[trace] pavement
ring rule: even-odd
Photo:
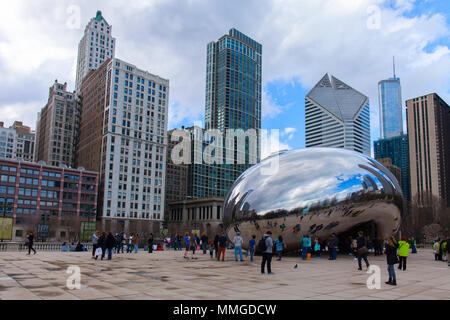
[[[406,272],[396,269],[398,286],[394,287],[384,284],[388,277],[386,258],[369,256],[370,264],[379,266],[381,274],[381,289],[368,289],[366,280],[372,275],[367,272],[363,261],[363,271],[357,271],[357,262],[350,257],[341,255],[334,261],[329,261],[326,256],[305,261],[296,256],[285,257],[280,261],[273,260],[272,267],[273,275],[261,275],[260,270],[261,257],[255,257],[255,262],[235,262],[233,252],[228,249],[225,262],[210,258],[209,254],[196,253],[197,259],[183,259],[183,251],[161,251],[150,254],[144,251],[128,254],[116,254],[111,261],[92,260],[89,252],[39,252],[35,255],[27,255],[23,252],[0,252],[0,300],[136,300],[151,300],[155,299],[172,300],[262,300],[266,299],[281,300],[393,300],[450,300],[450,269],[446,262],[434,261],[433,251],[424,249],[409,257]],[[80,287],[74,288],[76,273],[67,273],[70,266],[75,271],[79,266],[80,276]]]

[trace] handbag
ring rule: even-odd
[[[96,249],[95,254],[97,256],[102,255],[102,247],[101,249],[100,247]]]
[[[366,246],[364,246],[359,249],[358,250],[358,254],[360,254],[360,255],[368,253],[368,250]]]

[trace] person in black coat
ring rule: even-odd
[[[395,264],[399,263],[399,258],[398,260],[397,254],[398,244],[396,240],[392,236],[388,238],[386,246],[387,263],[388,265],[389,281],[385,283],[387,284],[396,286],[397,285],[396,280],[395,268]]]
[[[358,265],[358,270],[362,270],[362,266],[361,261],[363,258],[366,264],[367,268],[369,268],[369,262],[367,257],[368,253],[368,244],[367,239],[362,231],[358,231],[357,245]]]
[[[218,257],[219,249],[219,236],[217,233],[216,235],[213,242],[215,254],[216,259]]]
[[[208,243],[208,238],[206,234],[203,234],[201,237],[201,243],[202,241],[201,247],[203,251],[203,254],[206,254],[206,251]]]
[[[30,255],[31,251],[33,251],[35,255],[36,253],[36,251],[33,246],[34,242],[34,237],[33,232],[29,232],[29,235],[27,236],[28,244],[28,255]]]
[[[154,242],[153,235],[151,232],[149,239],[148,240],[148,253],[152,253],[153,251],[153,246]]]
[[[109,232],[107,232],[105,237],[104,246],[103,245],[104,249],[103,250],[101,259],[103,260],[105,255],[106,249],[108,249],[108,260],[111,260],[112,256],[112,250],[116,245],[116,240],[113,234]]]

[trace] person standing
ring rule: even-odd
[[[236,236],[233,239],[234,248],[235,254],[235,261],[238,261],[238,253],[240,258],[241,263],[243,261],[242,250],[242,245],[244,241],[242,237],[240,235],[240,231],[236,232]]]
[[[121,247],[121,252],[124,253],[124,247],[126,244],[127,240],[125,232],[122,232],[121,237],[121,244],[120,249]]]
[[[27,237],[28,243],[28,254],[26,255],[30,255],[30,254],[32,250],[35,256],[36,252],[36,251],[33,246],[34,244],[34,236],[32,231],[30,231]]]
[[[215,254],[215,257],[218,258],[219,250],[219,236],[220,235],[216,234],[213,242]]]
[[[254,261],[254,257],[256,244],[256,235],[252,235],[252,237],[249,241],[249,250],[247,252],[247,256],[250,255],[250,261],[252,262]]]
[[[285,248],[285,244],[281,235],[280,235],[278,239],[276,240],[275,241],[275,247],[277,255],[278,256],[277,261],[281,261],[282,257],[282,253],[284,248]]]
[[[411,238],[410,243],[410,245],[412,252],[410,253],[415,254],[417,253],[416,243],[416,240],[413,238],[415,237]]]
[[[395,286],[397,285],[396,280],[395,267],[394,267],[399,261],[398,262],[397,252],[398,244],[396,240],[395,240],[393,236],[389,237],[386,245],[386,249],[387,261],[388,266],[389,280],[385,283],[387,284]]]
[[[401,270],[402,268],[404,272],[406,269],[407,257],[409,256],[409,252],[410,246],[406,238],[402,236],[401,241],[398,242],[398,251],[399,261],[399,265],[398,269]]]
[[[132,240],[133,240],[132,243],[134,247],[135,252],[137,255],[138,251],[139,243],[139,238],[138,234],[135,234],[135,235]]]
[[[272,253],[273,241],[271,237],[272,234],[271,231],[267,231],[267,232],[263,237],[260,248],[262,252],[261,273],[262,274],[266,273],[265,272],[265,266],[267,262],[267,270],[268,274],[272,275],[271,269]]]
[[[321,247],[318,238],[315,238],[314,245],[314,249],[315,257],[320,258]]]
[[[95,231],[95,233],[93,233],[92,238],[92,243],[93,247],[92,254],[92,259],[96,258],[95,257],[95,252],[98,247],[99,233],[99,231]]]
[[[148,253],[152,253],[153,251],[153,245],[154,241],[153,237],[153,233],[150,233],[150,236],[148,240]]]
[[[436,239],[433,245],[433,251],[435,255],[435,260],[437,261],[442,260],[442,258],[439,254],[440,248],[440,243],[439,239],[440,238]]]
[[[311,238],[308,236],[310,235],[305,235],[302,239],[302,259],[305,260],[307,259],[307,254],[310,253],[311,245]]]
[[[368,237],[364,237],[364,235],[363,231],[359,231],[358,234],[357,243],[358,263],[358,270],[362,270],[362,267],[361,260],[364,259],[367,268],[369,268],[369,262],[367,257],[368,253]]]
[[[203,254],[206,254],[207,253],[208,239],[207,235],[204,233],[201,237],[201,247],[203,251]]]
[[[219,249],[218,260],[219,262],[221,255],[222,257],[222,261],[224,261],[226,249],[227,243],[227,239],[225,235],[226,234],[222,232],[222,233],[218,240]]]
[[[117,254],[120,253],[121,247],[122,249],[122,254],[123,252],[123,246],[122,242],[123,240],[122,236],[123,237],[122,233],[117,233],[116,236],[116,252]]]
[[[188,255],[190,248],[190,237],[188,233],[186,232],[184,236],[185,251],[184,258],[187,258],[188,260]]]

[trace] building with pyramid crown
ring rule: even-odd
[[[351,87],[335,77],[325,74],[322,78],[305,97],[305,131],[306,147],[328,147],[343,148],[359,152],[370,156],[371,151],[370,146],[370,115],[369,98]]]

